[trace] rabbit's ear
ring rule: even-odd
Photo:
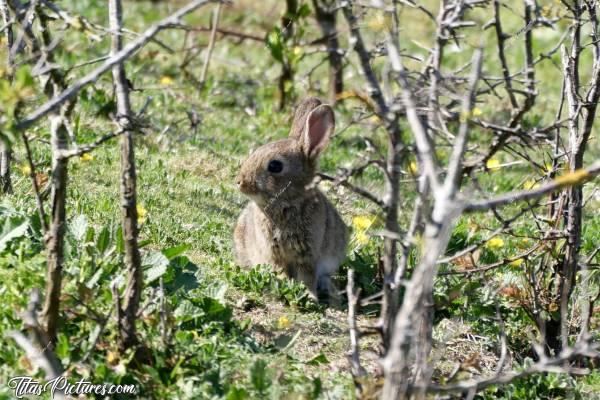
[[[316,108],[323,103],[317,98],[313,97],[309,97],[301,101],[297,107],[295,112],[289,137],[296,139],[300,139],[304,131],[307,116]]]
[[[335,124],[334,113],[332,109],[329,105],[323,104],[314,109],[307,117],[303,134],[301,138],[301,142],[302,148],[306,156],[310,159],[315,159],[326,147],[335,129]]]

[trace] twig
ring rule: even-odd
[[[465,201],[464,211],[469,212],[482,211],[510,204],[519,201],[533,200],[566,187],[570,187],[580,185],[600,174],[600,161],[597,161],[587,168],[581,169],[558,178],[536,189],[519,191],[510,193],[486,200]]]
[[[137,223],[137,194],[136,171],[133,134],[133,113],[131,107],[128,84],[124,66],[122,62],[113,66],[112,72],[115,88],[117,107],[117,115],[115,119],[122,133],[120,144],[121,161],[120,172],[120,199],[125,256],[124,261],[126,272],[126,286],[120,318],[118,324],[121,351],[136,345],[138,341],[136,330],[136,316],[143,288],[143,278],[140,254],[138,244],[139,229]],[[111,58],[115,57],[122,49],[122,35],[121,37],[123,14],[121,0],[109,0],[109,19],[110,27],[113,32],[111,44]]]
[[[346,180],[340,180],[336,177],[331,176],[324,173],[318,173],[317,176],[321,179],[334,182],[334,184],[338,184],[367,199],[377,205],[383,208],[384,204],[383,201],[371,193],[366,190],[362,188],[352,184]]]
[[[444,182],[444,191],[448,193],[449,198],[454,198],[456,192],[460,186],[460,180],[463,171],[462,166],[464,155],[466,149],[468,137],[469,125],[475,101],[475,91],[481,74],[482,58],[483,50],[477,49],[473,57],[473,69],[469,84],[468,91],[463,100],[462,115],[462,119],[449,162],[447,176]]]
[[[119,326],[119,323],[122,317],[121,304],[119,292],[117,283],[118,282],[114,281],[111,284],[111,290],[113,298],[114,304],[115,315],[115,319],[117,327]],[[118,340],[122,340],[120,338],[120,330],[117,329]]]
[[[59,360],[51,349],[54,345],[47,337],[40,326],[37,319],[37,311],[40,301],[40,295],[39,290],[33,290],[30,297],[30,301],[27,310],[22,316],[25,328],[29,331],[29,338],[19,331],[10,331],[5,333],[5,337],[11,338],[25,351],[27,358],[37,366],[44,371],[47,380],[51,380],[62,375],[63,369]],[[63,393],[60,389],[56,394],[55,398],[65,399]]]
[[[536,363],[520,371],[513,370],[505,373],[499,374],[498,373],[491,377],[476,380],[472,379],[466,380],[453,385],[442,386],[434,385],[430,385],[425,388],[419,387],[413,387],[412,390],[420,390],[424,389],[428,392],[433,393],[443,393],[464,392],[472,390],[479,391],[493,385],[506,384],[518,379],[538,373],[546,372],[561,373],[585,373],[588,371],[584,369],[563,366],[567,362],[582,356],[593,358],[600,356],[600,344],[580,341],[569,348],[563,350],[560,355],[554,358],[543,358]]]
[[[131,42],[121,50],[102,63],[103,64],[75,82],[53,98],[45,103],[27,116],[17,124],[17,129],[23,130],[31,126],[37,121],[51,112],[75,96],[86,86],[97,81],[101,75],[110,70],[113,66],[118,64],[129,58],[145,45],[156,35],[161,31],[179,23],[179,20],[186,15],[206,4],[218,0],[196,0],[189,3],[174,13],[149,28],[136,39]]]
[[[264,35],[260,36],[242,32],[235,31],[230,29],[216,27],[216,32],[224,36],[229,36],[236,37],[242,40],[246,40],[246,39],[259,42],[264,43],[265,39]],[[211,32],[213,27],[193,27],[183,24],[178,24],[170,27],[176,29],[180,29],[192,32]]]
[[[201,88],[204,85],[209,66],[210,61],[213,51],[216,39],[216,34],[220,15],[222,6],[222,2],[218,2],[215,9],[213,12],[213,15],[211,31],[208,46],[206,52],[204,63],[201,74],[199,83]]]
[[[35,170],[35,166],[32,155],[29,142],[27,135],[23,132],[22,137],[26,151],[26,156],[30,170],[30,176],[35,196],[36,196],[36,203],[40,220],[44,233],[48,232],[48,221],[47,221],[43,203],[40,192],[39,187],[36,176]]]
[[[351,365],[352,374],[358,389],[360,390],[361,386],[357,379],[365,375],[366,373],[360,362],[360,352],[359,343],[360,333],[357,326],[356,319],[356,309],[359,299],[360,289],[355,291],[354,284],[354,271],[351,267],[348,271],[347,289],[346,287],[348,302],[348,314],[347,319],[350,338],[350,347],[349,358]]]
[[[163,347],[166,349],[169,343],[168,320],[168,310],[164,286],[164,282],[162,277],[160,277],[159,282],[159,296],[160,318],[160,327],[161,339]]]
[[[12,187],[10,166],[12,157],[12,153],[10,147],[5,138],[0,137],[0,190],[4,193],[12,193]],[[12,68],[13,60],[11,52],[14,40],[13,36],[12,25],[7,0],[0,0],[0,12],[2,20],[6,27],[7,55],[6,59],[9,70]]]
[[[62,151],[59,154],[59,158],[64,159],[84,155],[82,154],[87,153],[95,149],[105,142],[113,138],[117,137],[121,135],[126,131],[123,130],[119,130],[114,132],[109,133],[101,137],[95,141],[91,143],[83,145],[80,145],[75,148]]]

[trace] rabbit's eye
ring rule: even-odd
[[[283,164],[281,161],[277,160],[271,160],[269,163],[267,168],[269,172],[276,173],[278,173],[282,171],[283,169]]]

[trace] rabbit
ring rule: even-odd
[[[263,145],[253,152],[242,165],[235,181],[239,190],[251,200],[239,217],[234,232],[235,252],[237,263],[243,266],[251,266],[259,264],[270,264],[286,273],[289,277],[303,282],[314,300],[318,298],[317,292],[326,292],[330,300],[335,298],[337,291],[330,280],[345,257],[348,235],[347,227],[335,208],[313,182],[316,171],[318,158],[327,146],[334,131],[335,123],[333,109],[316,98],[307,98],[300,103],[296,110],[289,137]]]

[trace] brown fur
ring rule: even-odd
[[[238,220],[234,233],[235,248],[237,261],[240,265],[249,266],[260,264],[270,264],[282,270],[290,277],[304,282],[315,297],[318,285],[329,292],[332,288],[330,278],[345,256],[345,250],[348,238],[346,226],[334,207],[313,184],[318,156],[325,148],[334,129],[333,110],[316,99],[310,98],[303,101],[297,109],[289,138],[266,144],[255,151],[243,164],[236,180],[241,191],[252,200],[243,211]],[[283,171],[275,173],[268,171],[269,161],[278,160],[283,164]]]

